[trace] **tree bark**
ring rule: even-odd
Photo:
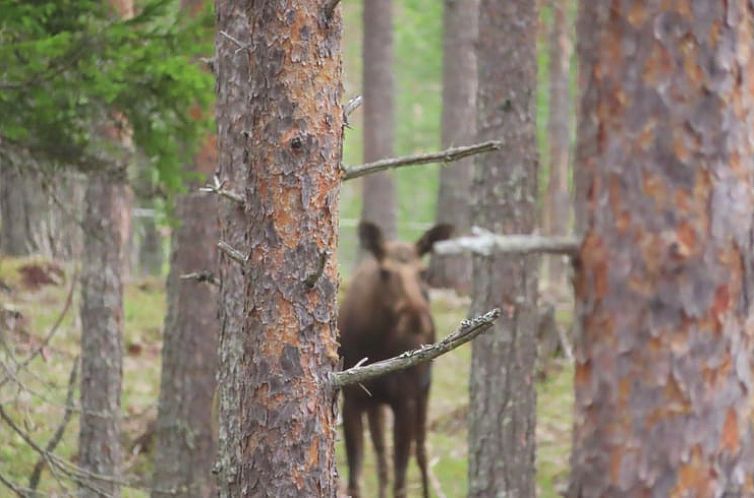
[[[475,48],[478,26],[478,10],[479,0],[444,0],[443,71],[442,143],[444,148],[472,144],[476,139],[476,103],[477,69]],[[470,157],[443,167],[440,173],[440,183],[436,218],[438,223],[448,223],[454,226],[456,235],[467,234],[471,224],[471,213],[470,198],[474,159]],[[451,288],[465,294],[469,292],[471,284],[471,258],[466,255],[447,256],[433,255],[430,265],[430,281],[433,286]]]
[[[175,494],[153,492],[153,498],[175,496],[188,498],[195,497],[208,498],[216,494],[215,480],[211,474],[216,448],[216,436],[212,410],[216,384],[218,331],[217,306],[218,293],[213,285],[180,278],[186,274],[203,271],[216,272],[216,245],[219,239],[218,215],[218,203],[222,201],[212,194],[203,194],[197,191],[198,185],[189,185],[188,193],[178,198],[176,212],[180,225],[173,233],[171,263],[167,284],[168,306],[163,343],[161,385],[157,424],[154,467],[154,485],[157,490],[180,490]],[[194,172],[206,177],[211,173],[217,162],[216,138],[213,134],[205,142],[192,167]],[[180,7],[194,16],[201,10],[205,0],[182,0]]]
[[[393,156],[394,152],[394,94],[392,0],[366,0],[363,4],[363,130],[364,162],[367,163]],[[363,202],[361,219],[375,223],[382,228],[388,240],[397,238],[395,185],[391,172],[382,172],[366,177],[363,181]]]
[[[216,265],[216,246],[219,236],[217,221],[217,199],[212,194],[201,194],[193,184],[187,193],[177,200],[176,213],[180,226],[173,232],[171,264],[167,284],[168,305],[162,353],[162,372],[157,424],[154,466],[154,482],[156,490],[176,490],[175,494],[152,492],[153,497],[209,497],[215,494],[214,479],[210,472],[215,458],[215,435],[213,430],[212,413],[217,357],[217,293],[213,285],[180,278],[184,274],[206,270],[214,272]],[[214,149],[214,139],[207,146]]]
[[[582,97],[578,163],[587,184],[585,238],[580,250],[576,289],[582,331],[576,343],[576,412],[569,496],[754,496],[754,442],[752,431],[752,344],[751,311],[753,247],[752,198],[754,126],[754,62],[751,55],[752,7],[747,0],[658,3],[582,2],[579,55],[588,61],[582,76],[587,86]]]
[[[34,163],[30,155],[5,150],[0,152],[0,253],[12,256],[40,255],[44,257],[67,260],[76,258],[81,252],[82,236],[80,228],[84,192],[82,176],[75,173],[57,170]]]
[[[221,496],[334,497],[338,493],[334,453],[335,429],[335,395],[326,381],[337,364],[336,319],[337,274],[335,257],[342,135],[340,38],[342,33],[339,7],[329,19],[325,12],[326,0],[311,2],[292,0],[288,4],[220,1],[216,5],[219,35],[217,39],[218,81],[217,109],[220,179],[245,196],[244,208],[233,202],[234,216],[221,218],[221,238],[249,257],[238,262],[226,254],[221,255],[220,418],[219,492]],[[250,47],[243,51],[222,32]]]
[[[116,478],[120,476],[122,459],[120,440],[120,406],[122,375],[123,292],[121,274],[123,263],[123,238],[120,224],[125,206],[124,185],[106,174],[94,172],[89,177],[85,196],[84,235],[84,248],[82,260],[81,347],[82,351],[81,406],[78,465],[91,472]],[[114,483],[90,480],[89,485],[81,487],[79,497],[97,497],[103,495],[97,491],[119,497],[119,486]]]
[[[493,332],[476,339],[473,348],[470,385],[471,407],[469,418],[469,497],[507,496],[530,497],[535,496],[535,404],[534,375],[536,352],[538,261],[536,256],[493,256],[474,256],[472,315],[496,305],[504,311]],[[506,149],[478,157],[473,187],[475,200],[474,223],[498,234],[528,234],[535,230],[538,161],[535,132],[536,46],[537,4],[529,0],[482,0],[480,4],[478,50],[478,127],[480,140],[501,139]]]
[[[571,54],[570,32],[567,8],[569,3],[562,0],[551,0],[552,24],[550,35],[550,62],[549,66],[550,86],[549,117],[548,129],[550,156],[548,189],[546,202],[545,225],[545,234],[554,236],[570,234],[570,201],[568,184],[570,137],[570,117],[569,74]],[[566,262],[562,256],[553,256],[547,259],[547,270],[550,287],[558,293],[565,291],[566,283],[564,279]]]

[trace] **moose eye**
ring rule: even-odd
[[[385,268],[380,268],[380,276],[383,281],[387,281],[391,276],[392,272],[389,270]]]
[[[429,273],[428,269],[424,268],[426,269],[421,269],[419,272],[419,278],[423,281],[427,281],[429,277]]]

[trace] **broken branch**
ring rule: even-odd
[[[248,256],[244,255],[239,251],[228,244],[227,242],[221,240],[217,243],[217,247],[229,257],[235,261],[240,264],[244,264],[248,262]]]
[[[224,189],[225,182],[220,182],[219,178],[215,175],[213,178],[213,183],[199,188],[199,191],[217,194],[224,197],[234,201],[239,204],[243,205],[245,201],[241,195],[235,192],[228,190]]]
[[[487,256],[503,253],[514,254],[522,254],[541,253],[575,255],[579,247],[579,241],[576,237],[570,236],[513,235],[498,235],[476,227],[474,228],[475,235],[461,237],[437,242],[433,246],[433,251],[440,255],[451,255],[467,253],[479,254]]]
[[[341,0],[329,0],[325,7],[325,13],[327,18],[329,19],[331,18],[334,11],[340,1]]]
[[[433,153],[429,153],[386,159],[344,169],[343,181],[351,180],[359,177],[389,169],[414,165],[442,162],[445,163],[455,161],[473,155],[497,150],[502,146],[502,142],[498,141],[488,141],[473,145],[456,147]]]
[[[203,271],[199,272],[195,272],[181,275],[179,279],[186,280],[195,280],[198,282],[205,282],[213,286],[219,286],[220,283],[216,277],[212,272],[208,271]]]
[[[496,308],[478,317],[468,320],[463,320],[458,328],[438,343],[430,345],[426,345],[421,348],[403,353],[395,357],[375,363],[363,366],[355,366],[347,370],[331,373],[331,385],[336,388],[340,388],[357,383],[362,383],[374,378],[414,366],[420,363],[432,360],[472,340],[479,335],[489,329],[500,315],[500,310]]]

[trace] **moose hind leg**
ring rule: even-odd
[[[414,399],[408,399],[396,404],[393,408],[394,416],[394,498],[406,498],[406,474],[412,442],[414,437],[414,433],[416,412],[416,404]]]
[[[388,479],[388,470],[384,439],[384,410],[382,405],[376,405],[367,410],[369,426],[372,442],[374,447],[377,460],[378,479],[379,491],[379,498],[385,498]]]
[[[348,487],[348,494],[353,498],[360,498],[360,492],[359,486],[363,460],[363,435],[362,412],[360,408],[346,397],[344,402],[343,413],[343,419],[347,459],[349,472]]]

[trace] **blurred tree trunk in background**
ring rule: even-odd
[[[40,255],[44,257],[65,260],[75,259],[81,254],[82,236],[80,227],[85,183],[83,175],[36,164],[29,155],[5,149],[0,152],[0,254],[12,256]]]
[[[569,2],[565,0],[551,0],[552,21],[549,44],[550,50],[549,76],[550,81],[549,118],[548,128],[549,146],[549,179],[543,219],[544,231],[546,235],[564,235],[571,232],[570,225],[570,217],[571,205],[569,193],[570,106],[569,83],[569,74],[571,54],[569,11]],[[559,296],[567,290],[565,278],[566,272],[566,261],[564,256],[554,255],[547,257],[549,289]]]
[[[470,384],[469,444],[469,497],[513,496],[524,498],[535,496],[535,420],[536,398],[534,386],[534,372],[536,352],[538,266],[539,258],[535,256],[475,256],[471,316],[497,306],[504,312],[492,331],[474,340]],[[475,202],[474,224],[500,234],[530,234],[536,227],[538,160],[535,120],[535,102],[537,82],[537,7],[531,0],[481,0],[479,14],[478,61],[478,120],[479,140],[502,140],[505,146],[502,150],[478,156],[473,188]]]
[[[123,457],[120,438],[124,311],[123,306],[123,278],[125,263],[125,242],[130,232],[131,201],[132,195],[127,184],[126,168],[133,149],[130,130],[122,116],[115,111],[99,132],[102,139],[120,144],[122,150],[114,152],[109,170],[89,172],[84,202],[81,308],[81,412],[79,424],[79,454],[78,465],[87,471],[117,480],[121,477]],[[80,483],[79,496],[88,498],[105,495],[120,496],[120,485],[112,480],[106,481],[90,479]],[[111,5],[121,18],[133,18],[133,4],[131,0],[112,0]]]
[[[364,161],[369,162],[394,156],[394,89],[392,0],[364,0],[363,5],[363,133]],[[387,171],[367,176],[363,180],[363,201],[361,218],[379,224],[389,241],[397,237],[395,184],[391,173]]]
[[[219,326],[217,311],[218,294],[212,284],[182,279],[182,275],[206,271],[216,273],[216,245],[219,239],[218,218],[218,200],[214,195],[198,192],[196,183],[188,186],[188,192],[177,199],[175,214],[179,223],[172,236],[170,269],[166,287],[168,307],[163,338],[161,383],[154,456],[154,487],[158,490],[178,490],[175,494],[153,492],[152,497],[211,497],[217,492],[211,470],[215,456],[216,436],[213,429],[212,412],[217,360],[217,341]],[[213,172],[217,161],[215,136],[210,136],[195,160],[192,170],[206,178]],[[196,15],[201,9],[205,0],[182,0],[181,7]]]
[[[229,37],[217,35],[217,110],[220,180],[245,198],[245,206],[231,206],[237,211],[228,219],[221,213],[221,238],[242,253],[236,260],[221,252],[220,413],[219,496],[336,497],[338,485],[334,456],[335,430],[334,398],[326,380],[337,364],[336,317],[337,273],[335,256],[342,139],[341,35],[342,29],[340,7],[328,18],[324,7],[330,2],[293,0],[282,6],[276,3],[234,2],[219,0],[216,6],[218,29],[250,47],[243,51]]]
[[[479,0],[444,0],[442,145],[448,147],[472,144],[476,138],[476,104],[477,70],[475,46],[478,24],[478,10]],[[454,235],[468,234],[471,223],[471,205],[470,198],[474,159],[470,157],[442,167],[440,174],[440,183],[436,219],[438,223],[451,223],[454,227]],[[471,259],[469,255],[446,256],[433,255],[430,267],[431,282],[433,286],[451,288],[465,294],[469,292],[471,285]]]
[[[134,224],[134,238],[138,240],[137,256],[136,266],[139,274],[144,275],[159,276],[162,269],[163,260],[162,243],[155,216],[145,212]],[[156,205],[155,192],[155,183],[152,177],[153,171],[149,164],[144,163],[137,165],[136,186],[135,185],[137,203],[140,208],[146,211],[150,210],[154,213]]]
[[[747,0],[724,2],[705,0],[695,2],[659,3],[581,2],[579,54],[582,60],[578,166],[584,179],[586,229],[575,286],[582,331],[576,343],[576,412],[569,497],[649,496],[754,496],[754,442],[752,431],[752,345],[751,298],[753,292],[752,185],[754,173],[754,62],[751,51],[753,9]]]

